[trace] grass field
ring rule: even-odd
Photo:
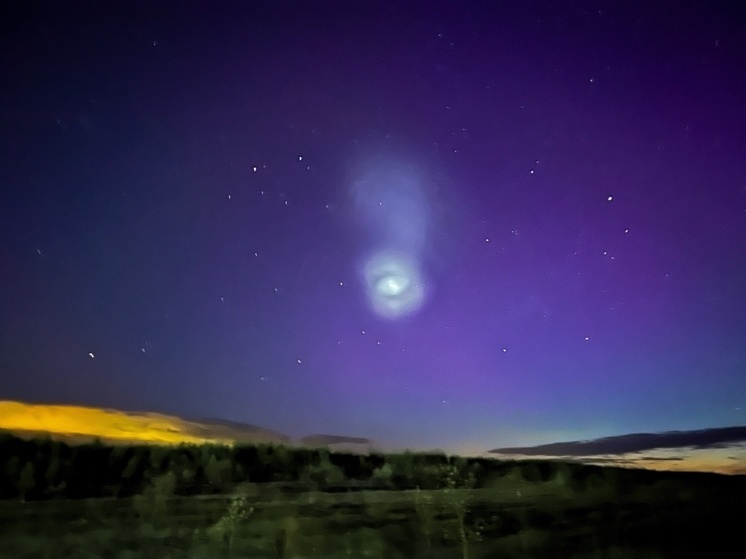
[[[91,559],[95,558],[212,559],[332,559],[355,558],[405,559],[492,559],[525,557],[622,558],[716,557],[715,549],[729,544],[738,545],[743,525],[746,479],[733,477],[727,484],[693,483],[663,476],[658,482],[618,494],[602,483],[580,493],[571,491],[559,480],[538,483],[507,475],[480,489],[450,489],[428,490],[283,493],[273,484],[246,484],[239,493],[229,496],[177,497],[152,491],[127,499],[54,500],[30,502],[0,501],[0,556],[4,559]]]

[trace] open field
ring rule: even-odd
[[[239,494],[184,497],[150,492],[130,498],[0,502],[0,557],[11,559],[173,558],[320,559],[366,558],[405,559],[475,559],[533,557],[615,558],[712,557],[713,548],[740,542],[746,487],[745,478],[732,477],[713,485],[710,477],[702,477],[703,484],[684,483],[661,474],[659,481],[620,494],[601,483],[578,494],[556,480],[536,483],[508,474],[480,489],[370,490],[333,493],[319,491],[287,492],[277,484],[245,484]]]
[[[746,497],[746,476],[636,470],[547,461],[509,461],[451,456],[440,453],[356,454],[270,445],[107,446],[99,442],[74,446],[45,437],[27,440],[8,434],[0,437],[0,559],[409,559],[592,558],[650,558],[715,557],[714,548],[740,547]]]

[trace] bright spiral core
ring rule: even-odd
[[[390,275],[383,278],[378,282],[377,287],[378,291],[384,295],[389,296],[394,296],[399,294],[403,291],[410,285],[410,281],[408,277]]]
[[[415,264],[404,255],[383,251],[374,254],[366,261],[363,270],[370,305],[377,314],[386,318],[397,318],[410,314],[419,309],[424,299],[424,291],[421,276]]]

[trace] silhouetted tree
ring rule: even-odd
[[[35,473],[34,465],[30,462],[26,462],[22,469],[17,483],[18,493],[21,502],[25,502],[27,493],[33,489],[35,485],[35,481],[34,477]]]
[[[52,442],[44,475],[44,485],[43,490],[47,495],[51,496],[57,493],[60,489],[64,489],[64,479],[60,479],[61,469],[62,465],[60,455],[60,446]]]
[[[307,466],[301,474],[300,481],[304,484],[324,490],[334,485],[344,482],[345,478],[341,468],[331,463],[328,451],[321,450],[319,454],[318,463]]]
[[[387,463],[374,470],[370,479],[371,484],[377,487],[382,487],[389,488],[393,487],[392,480],[393,470],[391,464]]]
[[[21,470],[21,461],[17,455],[12,455],[6,460],[4,471],[4,478],[5,482],[4,487],[4,492],[3,496],[6,498],[18,497],[18,491],[17,482],[19,478]]]
[[[219,459],[213,454],[210,458],[207,465],[204,470],[206,476],[208,481],[215,489],[224,490],[226,485],[231,482],[232,464],[229,458]]]
[[[140,446],[130,449],[131,455],[121,473],[121,483],[120,496],[129,496],[141,492],[142,478],[142,474],[148,457],[147,448]]]

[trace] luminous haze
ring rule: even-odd
[[[361,273],[372,309],[380,315],[392,319],[411,314],[419,310],[425,298],[425,281],[421,269],[422,254],[425,246],[429,217],[428,203],[418,179],[411,170],[396,169],[396,163],[384,158],[374,168],[364,171],[361,177],[353,183],[351,190],[357,212],[363,224],[369,228],[374,240],[373,252],[365,257],[361,267]]]
[[[406,448],[468,453],[653,433],[746,426],[746,42],[744,10],[729,2],[626,2],[514,2],[205,2],[7,3],[0,19],[0,117],[0,399],[150,411],[190,418],[220,418],[270,428],[294,438],[322,434],[369,438],[382,450]],[[743,440],[721,456],[729,468],[745,470]]]

